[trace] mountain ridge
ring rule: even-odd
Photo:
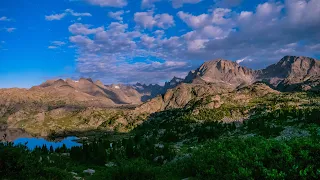
[[[278,94],[282,91],[315,91],[319,92],[320,83],[319,72],[319,61],[305,57],[297,57],[285,57],[278,63],[270,66],[262,70],[253,70],[248,68],[242,67],[237,63],[226,60],[219,60],[206,62],[196,70],[191,72],[185,79],[175,77],[163,86],[157,85],[147,85],[138,83],[135,85],[127,85],[119,84],[105,85],[100,81],[94,81],[91,79],[81,78],[78,80],[64,79],[49,80],[37,86],[27,89],[0,89],[0,123],[3,122],[9,125],[9,127],[20,127],[44,136],[51,130],[58,130],[62,127],[69,129],[94,128],[103,127],[113,130],[117,127],[132,127],[144,121],[150,114],[161,111],[179,108],[187,108],[197,102],[199,102],[203,108],[215,109],[225,104],[236,103],[240,106],[244,103],[248,103],[252,97],[258,96],[261,97],[269,93],[274,94]],[[271,71],[272,68],[280,69],[277,71]],[[45,129],[39,128],[43,126],[47,128]]]
[[[104,85],[100,80],[94,81],[89,78],[81,78],[78,80],[73,80],[69,78],[65,80],[61,79],[52,80],[48,80],[41,84],[28,89],[21,90],[19,95],[20,88],[10,89],[1,89],[1,91],[12,91],[4,94],[16,96],[21,96],[20,99],[24,99],[24,96],[30,99],[37,99],[37,93],[40,98],[47,97],[65,100],[69,102],[76,101],[85,102],[94,101],[101,102],[97,104],[109,106],[126,105],[138,105],[161,94],[165,95],[170,89],[174,89],[183,84],[192,84],[189,86],[206,86],[209,84],[215,84],[215,89],[219,88],[223,88],[231,90],[241,87],[247,86],[256,82],[262,81],[268,84],[273,88],[282,91],[295,91],[304,90],[319,91],[320,73],[320,61],[312,58],[301,56],[284,56],[280,61],[265,68],[260,70],[255,70],[242,66],[235,62],[229,60],[219,59],[208,61],[204,63],[197,69],[189,72],[185,79],[174,77],[162,86],[155,84],[148,85],[139,83],[132,85],[115,84],[109,85]],[[89,102],[90,106],[93,104]]]
[[[284,56],[281,60],[274,64],[270,65],[263,69],[255,70],[242,66],[235,62],[228,60],[222,59],[218,59],[205,62],[200,67],[193,71],[189,72],[184,81],[186,83],[212,83],[223,82],[232,84],[236,87],[242,84],[248,85],[258,81],[263,81],[272,85],[273,85],[276,89],[278,85],[283,86],[287,84],[291,85],[295,84],[299,84],[308,79],[317,78],[320,76],[320,61],[313,58],[301,56]]]

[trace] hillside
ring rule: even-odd
[[[277,88],[283,91],[291,91],[308,90],[319,91],[320,67],[320,61],[312,58],[305,57],[299,56],[300,57],[294,56],[286,56],[277,63],[267,67],[267,68],[262,70],[260,75],[258,79],[265,81]]]
[[[304,92],[285,93],[274,90],[264,83],[253,83],[255,84],[228,92],[224,92],[214,95],[205,95],[200,98],[194,98],[182,108],[172,108],[151,114],[147,117],[142,116],[122,127],[129,128],[133,123],[137,123],[131,131],[105,134],[104,128],[99,128],[90,139],[84,130],[83,147],[74,147],[69,150],[64,148],[49,151],[46,147],[38,148],[31,153],[23,147],[1,146],[0,156],[6,164],[13,166],[6,166],[0,170],[6,173],[4,177],[20,177],[26,175],[30,177],[36,177],[40,173],[47,178],[70,179],[74,178],[95,179],[119,179],[123,178],[138,179],[216,179],[236,179],[240,177],[244,179],[320,179],[319,165],[320,111],[320,98],[319,94]],[[135,110],[122,113],[112,112],[119,115],[115,118],[110,118],[106,124],[118,121],[117,118],[129,120]],[[21,169],[15,169],[13,165],[19,162]],[[85,173],[90,168],[91,174]],[[139,123],[141,119],[145,120]]]
[[[164,95],[155,98],[145,103],[137,108],[137,111],[151,113],[174,108],[181,108],[187,105],[191,100],[204,97],[205,96],[218,94],[232,91],[253,85],[254,83],[263,82],[272,88],[281,91],[312,91],[319,92],[320,88],[320,61],[312,58],[291,56],[286,56],[279,61],[279,62],[261,70],[254,70],[243,67],[236,63],[231,61],[220,59],[206,62],[194,71],[189,72],[182,84],[180,84],[173,88],[168,90]]]
[[[211,83],[224,83],[229,85],[234,88],[235,88],[241,85],[247,85],[252,84],[255,80],[258,73],[254,70],[243,67],[236,63],[231,61],[220,59],[215,60],[206,62],[197,69],[196,70],[189,73],[185,79],[185,82],[198,83],[204,82]]]
[[[254,70],[243,67],[236,63],[228,60],[219,59],[206,62],[194,71],[189,72],[189,73],[183,82],[190,83],[215,83],[228,84],[235,88],[241,86],[246,86],[258,81],[262,81],[266,82],[276,88],[283,91],[317,90],[318,82],[320,75],[320,61],[312,58],[300,56],[284,56],[278,63],[270,65],[264,69],[258,70]],[[300,85],[300,89],[296,87]]]
[[[167,110],[179,108],[188,108],[195,102],[202,104],[200,108],[193,110],[196,114],[203,108],[216,109],[221,106],[248,105],[251,99],[257,97],[262,97],[269,93],[274,93],[278,94],[282,91],[299,91],[303,90],[319,92],[319,61],[311,58],[304,57],[286,56],[277,63],[262,70],[254,70],[243,67],[234,62],[220,59],[206,62],[194,71],[189,73],[184,80],[175,77],[163,86],[137,84],[132,86],[119,84],[105,85],[101,82],[83,78],[76,81],[70,79],[49,80],[38,86],[34,86],[30,89],[0,89],[0,120],[10,128],[21,128],[32,134],[46,136],[53,133],[101,128],[110,131],[128,131],[140,124],[148,118],[150,114]]]
[[[16,147],[9,143],[0,145],[0,173],[6,178],[30,177],[35,180],[40,174],[46,179],[120,179],[124,178],[137,179],[295,179],[320,179],[319,143],[320,133],[320,106],[318,61],[309,58],[295,57],[285,57],[280,62],[265,69],[256,71],[242,67],[236,63],[225,60],[208,61],[195,71],[190,73],[185,80],[175,78],[164,86],[138,84],[134,86],[116,85],[105,85],[98,81],[94,82],[90,79],[70,80],[51,80],[30,89],[1,89],[1,122],[6,125],[0,126],[5,140],[11,140],[19,134],[25,136],[44,136],[48,138],[56,138],[70,136],[78,136],[83,146],[69,149],[64,147],[56,149],[44,146],[30,152],[24,146]],[[139,98],[144,96],[155,97],[142,104],[138,104]],[[163,87],[169,87],[163,94],[157,95]],[[271,71],[274,67],[278,71]]]

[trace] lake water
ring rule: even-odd
[[[20,144],[25,145],[31,150],[35,149],[37,146],[41,147],[44,145],[46,145],[49,150],[50,146],[51,146],[55,149],[63,146],[64,143],[68,149],[76,146],[82,146],[82,144],[75,141],[75,140],[79,139],[76,137],[68,137],[60,141],[49,141],[43,138],[18,138],[13,141],[14,145],[18,145]]]

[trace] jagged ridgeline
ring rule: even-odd
[[[2,177],[9,178],[29,177],[34,180],[40,174],[47,179],[71,179],[75,177],[89,179],[258,179],[320,179],[320,93],[320,64],[318,60],[305,57],[286,56],[277,63],[262,70],[252,70],[230,61],[220,59],[207,62],[194,71],[190,72],[185,79],[174,78],[164,86],[139,84],[133,85],[103,85],[100,81],[94,82],[90,79],[48,81],[41,85],[28,89],[1,89],[1,121],[8,128],[20,128],[26,133],[37,136],[55,137],[72,135],[87,137],[80,140],[84,146],[68,149],[62,148],[54,150],[50,148],[38,148],[30,153],[24,147],[0,146],[0,164]]]
[[[246,106],[254,97],[264,97],[266,93],[281,94],[288,92],[319,92],[320,84],[320,62],[312,58],[291,56],[284,56],[279,62],[261,70],[254,70],[241,66],[234,62],[220,59],[206,62],[197,69],[191,72],[183,79],[175,77],[163,86],[155,85],[146,85],[138,83],[134,85],[105,85],[100,81],[82,78],[77,81],[69,79],[49,80],[39,86],[35,86],[30,89],[0,89],[0,112],[1,122],[12,128],[21,128],[34,135],[48,136],[49,134],[67,131],[78,131],[101,128],[111,131],[118,130],[122,132],[130,130],[143,122],[150,114],[169,109],[190,107],[193,102],[201,101],[201,107],[215,110],[221,106]],[[249,88],[255,91],[247,93]],[[195,114],[202,110],[194,110]]]

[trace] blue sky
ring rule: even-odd
[[[0,87],[29,87],[39,84],[47,79],[88,77],[101,80],[105,83],[161,83],[175,76],[182,77],[205,61],[220,58],[236,61],[241,64],[255,69],[264,67],[277,61],[286,55],[300,55],[319,58],[320,53],[320,0],[164,0],[27,0],[1,0],[0,5]]]

